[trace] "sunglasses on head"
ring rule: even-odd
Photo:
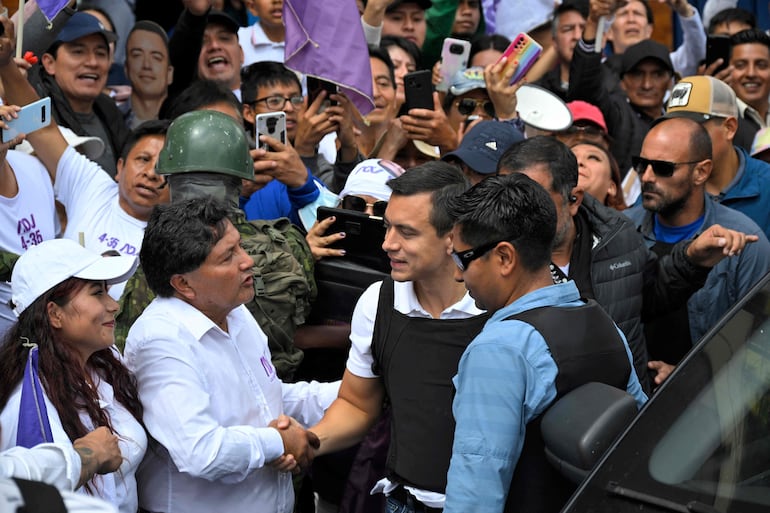
[[[351,210],[361,212],[365,212],[368,207],[372,207],[373,216],[383,217],[386,209],[388,205],[388,201],[377,201],[373,203],[369,203],[361,197],[355,196],[345,196],[342,201],[342,209]]]
[[[659,177],[671,177],[679,165],[691,165],[700,162],[700,160],[681,162],[673,162],[661,160],[653,160],[644,158],[639,156],[632,157],[632,167],[640,176],[644,174],[648,166],[651,166],[654,174]]]
[[[465,98],[457,101],[456,105],[459,113],[465,116],[471,115],[480,104],[486,113],[491,117],[495,117],[495,111],[493,103],[489,100],[476,99],[470,98]]]

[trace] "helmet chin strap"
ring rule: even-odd
[[[223,204],[230,209],[239,209],[239,197],[241,189],[241,182],[239,178],[215,173],[186,173],[182,174],[175,174],[167,176],[170,189],[170,201],[173,203],[196,198],[209,198]]]

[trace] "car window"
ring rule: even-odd
[[[734,310],[711,336],[686,358],[678,372],[656,394],[620,442],[592,476],[579,495],[572,500],[566,511],[692,511],[745,512],[770,510],[770,287],[767,276],[746,302]]]

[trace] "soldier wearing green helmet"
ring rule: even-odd
[[[279,376],[284,380],[291,379],[304,354],[292,344],[296,327],[304,321],[316,292],[313,276],[313,259],[302,233],[285,218],[274,220],[247,221],[238,204],[242,179],[253,180],[254,172],[245,131],[231,116],[212,110],[196,110],[181,115],[169,125],[165,143],[158,158],[157,173],[166,178],[172,203],[203,197],[212,198],[226,206],[230,220],[241,235],[241,246],[254,260],[253,273],[255,296],[246,305],[267,336],[273,363]],[[130,327],[154,298],[141,267],[128,282],[121,300],[121,310],[116,317],[116,341],[121,348],[124,344]]]

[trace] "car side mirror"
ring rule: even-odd
[[[583,385],[569,392],[552,405],[543,416],[541,427],[547,459],[563,476],[575,483],[579,483],[587,476],[594,465],[624,429],[637,414],[636,400],[625,391],[602,383],[592,382]]]

